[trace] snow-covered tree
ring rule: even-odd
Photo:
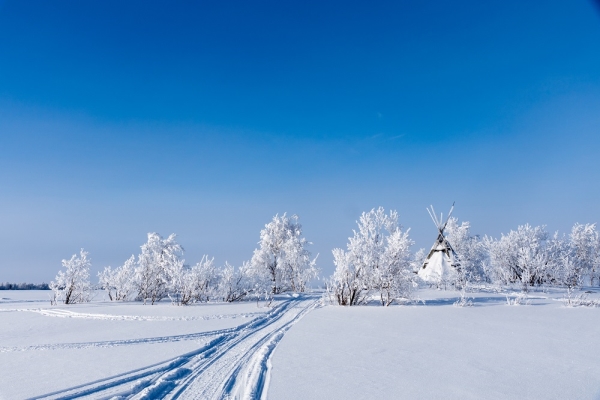
[[[375,287],[379,292],[380,300],[382,304],[388,306],[394,301],[403,298],[409,298],[415,285],[416,277],[412,269],[412,262],[410,248],[414,243],[409,237],[409,230],[403,232],[397,225],[391,232],[386,240],[386,246],[379,267],[373,270]]]
[[[193,299],[189,296],[193,296],[193,290],[191,280],[189,275],[190,269],[189,265],[186,265],[184,259],[178,257],[177,259],[173,260],[167,268],[165,268],[164,276],[165,282],[165,293],[171,300],[173,304],[182,305],[188,304]]]
[[[98,273],[99,281],[101,288],[107,291],[110,300],[121,301],[128,300],[135,290],[135,284],[134,280],[135,274],[135,268],[137,264],[134,256],[132,255],[123,265],[113,270],[110,266],[106,267],[103,271]]]
[[[65,270],[60,270],[57,275],[54,281],[49,284],[54,293],[54,298],[53,302],[61,301],[65,304],[81,303],[90,301],[91,287],[89,270],[91,266],[91,262],[88,257],[89,253],[81,249],[79,256],[75,253],[69,260],[63,259],[61,264]]]
[[[572,228],[569,238],[573,253],[574,262],[578,264],[581,271],[589,277],[590,283],[593,287],[595,281],[600,282],[599,276],[600,268],[600,239],[599,234],[596,228],[596,224],[582,224],[576,223]]]
[[[111,266],[106,266],[104,270],[98,273],[99,283],[100,287],[107,292],[108,296],[111,301],[115,300],[114,293],[115,287],[113,283],[114,277],[117,269],[113,270]]]
[[[252,269],[249,263],[245,263],[238,269],[228,263],[227,262],[220,272],[218,292],[220,297],[223,301],[229,302],[238,301],[244,298],[253,292],[254,288],[254,281],[252,275]]]
[[[541,270],[538,283],[543,283],[549,285],[559,285],[573,287],[579,286],[583,277],[579,263],[574,262],[573,253],[573,248],[568,240],[557,232],[545,242],[545,263]]]
[[[598,278],[597,274],[600,267],[600,239],[595,224],[575,224],[568,237],[556,233],[550,237],[546,231],[544,226],[534,227],[527,225],[521,226],[498,239],[485,237],[483,243],[484,247],[488,252],[489,258],[484,264],[484,269],[493,282],[504,284],[520,282],[524,291],[535,284],[545,284],[561,286],[565,286],[571,289],[583,285],[587,277],[592,284]]]
[[[181,269],[177,268],[171,276],[171,286],[174,299],[177,304],[184,305],[194,302],[207,302],[215,294],[217,286],[217,272],[214,263],[214,258],[209,259],[205,254],[202,260],[192,267],[184,266]]]
[[[377,293],[382,305],[389,305],[395,300],[403,298],[409,298],[415,284],[416,276],[412,270],[413,262],[410,252],[410,247],[414,242],[409,239],[408,231],[403,232],[398,223],[398,215],[395,210],[386,215],[384,209],[381,207],[362,214],[358,222],[358,229],[349,240],[346,251],[339,249],[333,249],[334,261],[336,269],[328,285],[329,290],[340,305],[356,305],[366,302],[373,293]]]
[[[491,276],[493,281],[504,284],[520,282],[525,292],[527,287],[544,282],[546,274],[546,269],[548,262],[548,255],[546,244],[548,234],[544,226],[532,227],[527,224],[518,227],[516,231],[511,230],[508,234],[504,235],[499,239],[495,239],[485,236],[483,243],[489,255],[488,272]]]
[[[427,250],[425,248],[421,248],[413,255],[412,259],[411,266],[413,273],[417,274],[419,270],[422,266],[428,254]]]
[[[470,233],[470,222],[462,222],[459,226],[458,219],[454,217],[450,217],[447,223],[445,230],[446,237],[456,253],[458,265],[459,264],[456,276],[458,286],[462,287],[468,282],[480,281],[484,279],[485,273],[483,269],[483,265],[486,255],[485,250],[478,236],[472,236]]]
[[[339,305],[347,305],[349,306],[363,304],[368,300],[370,293],[370,288],[368,284],[368,272],[359,265],[352,262],[352,254],[341,249],[337,248],[333,250],[334,264],[336,268],[327,285],[327,290],[334,298]]]
[[[141,253],[138,258],[138,262],[135,271],[135,280],[137,284],[138,294],[138,299],[143,300],[145,305],[148,300],[153,304],[158,301],[167,296],[170,284],[172,286],[172,277],[177,276],[183,268],[183,248],[175,241],[176,235],[172,233],[167,239],[163,239],[158,233],[148,233],[148,240],[145,244],[141,246]]]
[[[289,218],[285,214],[281,216],[276,215],[270,223],[266,224],[264,229],[260,233],[259,249],[255,249],[251,262],[256,277],[270,283],[270,293],[275,294],[290,291],[305,291],[307,282],[316,277],[318,273],[316,265],[316,258],[312,259],[307,247],[310,243],[302,236],[302,227],[298,222],[296,214]]]

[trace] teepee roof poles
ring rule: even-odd
[[[427,210],[430,216],[437,228],[439,233],[443,238],[444,236],[443,232],[452,214],[454,208],[455,202],[453,202],[453,204],[447,216],[446,220],[442,223],[443,219],[443,213],[440,214],[440,218],[438,219],[434,209],[432,205],[431,206],[431,211],[428,207]]]
[[[453,204],[450,210],[441,230],[443,231],[445,228],[450,218],[453,211],[455,202],[453,202]]]

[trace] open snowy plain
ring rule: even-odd
[[[420,289],[416,295],[424,301],[411,305],[344,307],[326,305],[319,295],[281,296],[269,307],[264,303],[203,304],[181,307],[165,302],[152,306],[133,303],[106,302],[103,293],[98,293],[95,301],[87,304],[50,306],[47,291],[0,291],[0,399],[46,398],[51,399],[90,398],[169,398],[192,399],[230,398],[309,399],[379,398],[418,399],[600,399],[600,307],[564,307],[564,290],[529,292],[528,305],[507,305],[506,293],[482,292],[471,294],[473,307],[456,307],[457,292]],[[589,298],[599,298],[595,291]]]

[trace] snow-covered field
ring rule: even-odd
[[[72,398],[87,395],[91,398],[110,398],[118,395],[136,398],[163,398],[168,392],[171,397],[196,399],[242,393],[247,390],[260,392],[266,377],[268,356],[285,331],[305,313],[317,304],[318,296],[306,297],[283,296],[267,308],[264,303],[248,302],[177,307],[165,302],[152,306],[135,303],[113,303],[102,301],[70,306],[50,306],[46,292],[24,291],[2,292],[0,307],[0,397],[7,399],[30,398]]]
[[[47,291],[0,291],[0,399],[41,398],[112,398],[179,398],[183,399],[236,398],[259,398],[266,393],[270,399],[404,398],[495,399],[600,399],[600,308],[563,306],[563,290],[530,292],[529,305],[509,306],[504,293],[484,292],[472,294],[474,307],[454,307],[457,292],[420,289],[416,294],[425,301],[416,305],[383,307],[375,306],[350,307],[322,306],[318,296],[282,296],[268,308],[262,303],[204,304],[180,307],[164,302],[154,306],[104,301],[101,293],[89,304],[50,306]]]

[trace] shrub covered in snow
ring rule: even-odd
[[[170,276],[171,280],[168,285],[171,290],[171,298],[175,304],[184,305],[194,302],[198,302],[209,301],[216,293],[218,273],[214,264],[214,258],[210,259],[205,255],[200,262],[192,267],[187,266],[182,263],[180,267],[172,271]]]
[[[548,238],[548,234],[544,226],[533,227],[527,224],[518,227],[516,231],[512,231],[498,239],[493,239],[486,236],[483,241],[489,254],[490,270],[493,280],[505,284],[519,282],[525,287],[542,282],[546,273],[545,268],[548,263],[548,255],[546,243]]]
[[[594,224],[575,224],[569,236],[561,236],[557,233],[550,237],[544,226],[533,227],[529,225],[521,226],[498,239],[485,237],[483,243],[488,258],[483,267],[489,280],[495,283],[505,285],[519,282],[525,292],[529,286],[544,284],[571,288],[581,286],[586,280],[592,285],[597,279],[597,273],[600,262],[600,241]]]
[[[373,295],[377,295],[382,305],[389,305],[394,301],[411,297],[411,293],[416,283],[416,276],[412,270],[412,260],[410,249],[413,242],[408,235],[408,230],[403,231],[398,224],[398,215],[395,210],[385,215],[385,210],[381,207],[362,214],[358,222],[358,229],[349,240],[346,251],[334,248],[333,252],[336,269],[328,284],[328,291],[339,305],[356,305],[364,303]]]
[[[135,291],[137,286],[135,280],[135,269],[137,264],[134,256],[132,255],[122,266],[118,267],[113,270],[110,266],[106,267],[102,272],[98,273],[100,287],[107,291],[110,300],[122,301],[129,300],[131,296]]]
[[[302,236],[302,229],[297,216],[289,218],[285,215],[276,217],[261,231],[260,247],[255,250],[251,261],[237,268],[227,263],[221,269],[215,266],[214,259],[204,256],[200,262],[193,266],[186,265],[183,257],[184,249],[177,243],[175,233],[165,239],[156,233],[149,233],[147,242],[141,246],[141,252],[136,260],[133,255],[123,266],[114,269],[107,267],[98,274],[101,287],[107,291],[110,300],[129,300],[132,296],[137,300],[153,304],[168,296],[174,304],[182,305],[213,300],[231,302],[250,297],[261,297],[289,291],[301,292],[307,290],[307,283],[317,275],[316,259],[312,259],[307,247],[309,243]]]
[[[302,235],[302,227],[296,215],[289,217],[285,213],[281,217],[277,215],[265,227],[260,233],[259,248],[255,250],[250,263],[258,283],[269,283],[270,287],[266,289],[272,294],[282,293],[287,291],[302,292],[306,290],[306,284],[318,275],[318,270],[316,266],[316,257],[314,260],[307,248],[310,243]]]
[[[79,256],[75,253],[69,260],[63,259],[62,264],[65,270],[60,270],[57,275],[54,281],[49,284],[50,288],[54,292],[53,303],[60,301],[66,304],[80,303],[90,301],[90,296],[92,288],[89,277],[89,271],[91,263],[88,257],[88,252],[81,249]]]
[[[254,292],[255,286],[255,282],[252,269],[248,263],[244,263],[241,267],[237,269],[233,266],[227,263],[220,271],[218,291],[219,296],[223,301],[230,302],[241,300]]]
[[[178,285],[171,280],[183,267],[183,249],[175,240],[176,234],[171,234],[167,239],[163,239],[158,233],[149,233],[147,242],[141,248],[141,253],[138,258],[137,266],[135,270],[135,281],[137,285],[137,298],[145,303],[149,301],[153,304],[158,301],[167,296],[170,284]]]
[[[456,277],[456,285],[460,288],[471,282],[478,282],[485,279],[485,272],[483,267],[486,256],[485,250],[479,236],[472,236],[470,232],[470,222],[462,222],[459,226],[457,217],[450,217],[445,229],[446,237],[451,244],[456,254],[458,266],[459,265]]]
[[[600,284],[600,239],[599,234],[596,228],[596,224],[582,224],[576,223],[572,229],[569,238],[571,246],[572,259],[576,260],[578,270],[589,278],[589,282],[592,286],[596,283]]]

